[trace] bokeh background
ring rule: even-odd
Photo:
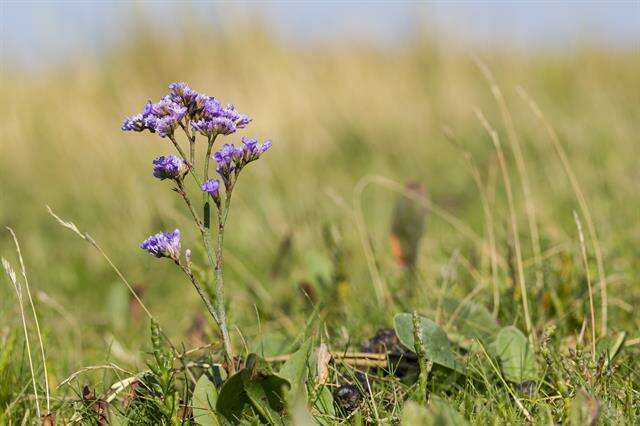
[[[198,235],[189,226],[189,216],[167,185],[151,177],[151,159],[173,152],[169,142],[149,134],[125,134],[119,130],[123,117],[137,113],[147,100],[162,97],[171,81],[186,81],[194,88],[232,103],[255,120],[241,135],[273,139],[274,149],[244,173],[236,193],[227,236],[227,277],[233,322],[249,340],[260,332],[291,338],[309,309],[299,289],[302,282],[319,291],[332,274],[333,256],[325,241],[327,227],[339,236],[347,284],[338,302],[343,304],[335,335],[353,342],[389,323],[391,316],[373,317],[384,308],[377,305],[354,216],[354,189],[366,175],[380,175],[398,183],[422,182],[431,201],[483,236],[484,217],[479,195],[462,153],[470,152],[494,201],[491,205],[503,254],[508,254],[506,202],[493,148],[473,109],[480,109],[505,140],[505,125],[476,59],[490,68],[503,92],[524,151],[545,252],[554,261],[557,252],[576,253],[577,236],[571,211],[578,209],[575,196],[542,125],[515,90],[520,85],[533,97],[557,132],[586,195],[598,229],[610,283],[611,318],[631,329],[640,325],[632,309],[640,300],[637,287],[640,268],[640,166],[640,10],[637,2],[502,3],[498,2],[414,3],[200,3],[196,2],[2,2],[2,68],[0,72],[0,254],[15,262],[14,246],[4,226],[11,226],[17,233],[44,326],[53,377],[59,379],[80,366],[112,359],[128,365],[142,365],[148,328],[111,269],[94,249],[55,222],[46,212],[45,205],[93,236],[139,291],[172,337],[188,345],[207,340],[208,329],[199,325],[200,301],[170,263],[155,260],[137,248],[141,240],[161,229],[182,228],[185,247],[198,247]],[[444,266],[456,250],[481,269],[468,240],[440,218],[430,214],[419,254],[418,289],[408,306],[422,303],[419,295],[439,281]],[[372,183],[363,192],[362,201],[366,230],[385,280],[398,275],[389,242],[391,216],[398,194]],[[15,298],[7,279],[0,279],[0,333],[19,327]],[[531,259],[522,195],[514,184],[526,259]],[[462,272],[450,285],[452,292],[465,296],[479,284]],[[444,128],[456,135],[458,147],[446,138]],[[490,301],[490,291],[477,293],[479,301]]]

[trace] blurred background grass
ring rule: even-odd
[[[58,380],[76,368],[110,358],[139,365],[146,342],[146,323],[130,313],[116,275],[91,247],[58,225],[46,212],[45,204],[92,235],[131,281],[143,288],[145,301],[176,341],[190,341],[194,319],[202,310],[197,296],[168,262],[158,262],[137,247],[150,233],[180,227],[184,234],[183,247],[198,247],[198,235],[189,228],[189,216],[167,185],[152,178],[150,163],[158,155],[172,153],[170,143],[148,134],[124,134],[119,130],[123,117],[137,112],[148,99],[159,99],[172,81],[187,81],[194,88],[232,103],[255,120],[241,135],[273,139],[274,149],[244,173],[237,190],[227,236],[227,281],[232,320],[248,338],[257,335],[256,315],[260,315],[262,329],[291,335],[308,308],[297,286],[304,280],[316,285],[318,276],[331,274],[331,256],[323,241],[323,228],[333,226],[340,230],[345,257],[348,286],[341,315],[328,319],[354,341],[391,321],[390,313],[376,302],[352,211],[354,187],[366,174],[382,175],[403,184],[413,180],[423,183],[431,200],[484,235],[480,198],[460,152],[441,131],[446,125],[473,156],[484,178],[498,174],[493,147],[472,109],[480,108],[506,141],[499,110],[472,56],[476,55],[492,70],[504,93],[524,150],[545,250],[557,248],[576,254],[577,235],[571,212],[578,209],[573,193],[544,130],[514,89],[521,84],[537,101],[559,135],[587,197],[601,239],[610,286],[611,323],[618,329],[637,330],[640,323],[632,308],[640,301],[638,282],[640,270],[640,167],[640,57],[636,48],[609,48],[587,43],[576,49],[523,51],[505,47],[480,50],[418,32],[407,42],[388,48],[366,43],[337,41],[299,46],[285,42],[262,20],[246,20],[222,31],[195,19],[178,31],[160,31],[140,16],[123,27],[121,40],[97,53],[74,55],[47,69],[34,71],[5,61],[0,78],[0,225],[12,227],[18,234],[33,290],[47,295],[38,299],[53,374]],[[437,285],[442,268],[456,249],[478,264],[470,244],[448,224],[430,214],[418,262],[418,293],[408,306],[425,305],[419,295]],[[367,229],[385,280],[397,276],[389,245],[391,214],[397,195],[375,186],[365,191],[363,203]],[[0,287],[0,318],[4,334],[20,326],[16,303],[8,282]],[[506,255],[506,207],[502,185],[497,178],[494,211],[501,252]],[[516,197],[526,259],[531,258],[522,198],[518,183]],[[451,284],[451,292],[465,295],[479,284],[463,275]],[[15,253],[8,233],[1,234],[0,253],[14,261]],[[489,288],[476,299],[490,303]],[[279,258],[284,258],[280,273],[272,273]],[[545,316],[534,298],[537,320]],[[282,250],[290,237],[291,251]]]

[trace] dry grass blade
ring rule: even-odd
[[[461,144],[457,141],[453,132],[448,128],[444,128],[443,132],[449,141],[461,151],[466,164],[472,176],[479,194],[485,220],[485,231],[489,240],[490,262],[493,298],[492,316],[497,320],[500,304],[500,294],[498,284],[498,268],[496,250],[496,243],[493,218],[488,195],[483,183],[479,170],[474,161],[473,156],[470,152],[463,148]]]
[[[41,412],[34,367],[29,340],[25,314],[24,312],[22,290],[16,274],[9,262],[3,257],[1,260],[6,273],[12,284],[18,300],[26,346],[32,382],[35,398],[37,416],[41,418]]]
[[[523,87],[517,87],[517,91],[524,101],[527,103],[534,114],[541,122],[545,128],[548,135],[561,162],[571,185],[580,207],[581,213],[585,219],[594,249],[598,271],[601,296],[601,308],[602,312],[601,327],[601,332],[603,336],[607,334],[608,311],[607,292],[607,282],[604,267],[603,257],[596,229],[585,197],[564,149],[561,144],[558,136],[554,129],[547,120],[537,104],[526,92]]]
[[[513,194],[511,183],[503,150],[497,133],[491,126],[480,110],[476,108],[475,112],[479,120],[489,135],[494,145],[499,161],[506,192],[511,226],[511,230],[514,241],[517,269],[517,274],[521,293],[526,329],[526,330],[532,341],[535,341],[535,334],[529,310],[528,299],[524,271],[522,254]]]
[[[47,410],[47,414],[51,413],[50,406],[50,396],[47,365],[41,330],[40,329],[39,322],[29,285],[26,270],[19,243],[16,235],[12,228],[6,226],[6,228],[11,234],[13,239],[20,263],[22,275],[25,283],[25,287],[36,328],[42,361],[43,367],[43,372],[45,384],[45,393]]]
[[[55,214],[49,206],[46,207],[50,215],[56,219],[61,225],[71,230],[98,250],[116,273],[132,295],[140,305],[150,319],[154,320],[154,317],[128,281],[107,255],[92,237],[87,233],[81,232],[74,223],[65,221]]]
[[[588,291],[591,322],[591,328],[592,360],[596,362],[596,334],[595,329],[596,325],[595,320],[595,311],[594,306],[592,285],[585,242],[581,222],[576,212],[574,210],[573,214],[576,224],[578,232],[582,258],[585,270],[588,287]]]
[[[490,70],[483,62],[476,58],[475,61],[490,86],[493,95],[499,107],[507,133],[509,143],[514,156],[517,171],[519,175],[524,196],[525,210],[527,216],[532,246],[536,268],[536,284],[539,290],[543,285],[543,275],[540,238],[536,215],[536,211],[524,157],[517,133],[515,129],[512,117],[503,95]]]

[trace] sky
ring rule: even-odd
[[[305,44],[358,39],[391,48],[409,39],[418,31],[436,32],[450,39],[487,47],[503,44],[529,49],[566,49],[587,42],[611,47],[636,49],[640,53],[640,0],[626,1],[443,1],[436,2],[324,1],[219,2],[207,1],[181,2],[164,0],[128,1],[28,1],[0,0],[0,25],[2,62],[37,67],[65,59],[80,47],[98,52],[116,40],[126,22],[137,13],[143,15],[160,28],[176,28],[185,13],[197,13],[199,17],[214,25],[232,26],[235,21],[257,16],[286,41]]]

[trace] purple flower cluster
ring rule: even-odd
[[[241,148],[231,144],[224,144],[220,150],[213,154],[212,158],[217,162],[216,170],[223,178],[227,179],[233,171],[238,171],[247,164],[258,159],[260,156],[270,148],[272,144],[270,140],[265,141],[263,144],[259,144],[257,140],[243,137],[242,139],[243,147]]]
[[[148,130],[153,133],[158,133],[162,138],[171,135],[180,122],[185,116],[187,112],[187,107],[173,101],[169,94],[156,103],[148,102],[141,113],[125,119],[122,126],[122,130],[140,132],[144,130]]]
[[[181,124],[187,124],[183,120],[190,122],[193,129],[206,136],[211,137],[218,135],[228,135],[234,133],[237,129],[245,127],[251,120],[248,116],[238,113],[232,104],[222,107],[217,99],[197,92],[189,87],[186,83],[179,82],[169,84],[170,93],[156,103],[148,102],[141,113],[124,119],[122,130],[140,132],[146,130],[164,137],[172,135],[177,126]]]
[[[193,129],[208,137],[212,137],[218,135],[228,135],[236,132],[238,128],[243,128],[252,121],[248,116],[238,113],[232,103],[223,108],[219,101],[212,97],[205,101],[200,119],[192,122]]]
[[[211,179],[206,181],[201,185],[201,190],[204,192],[208,193],[215,201],[219,200],[219,192],[220,184],[218,180]]]
[[[153,235],[144,240],[140,247],[142,249],[147,251],[152,255],[158,258],[167,257],[177,261],[180,256],[180,251],[181,247],[180,242],[180,232],[177,228],[174,232],[164,232]]]
[[[167,156],[161,156],[154,160],[153,161],[153,176],[161,180],[167,179],[171,179],[175,180],[180,179],[188,172],[188,168],[185,162],[181,159],[172,155]]]

